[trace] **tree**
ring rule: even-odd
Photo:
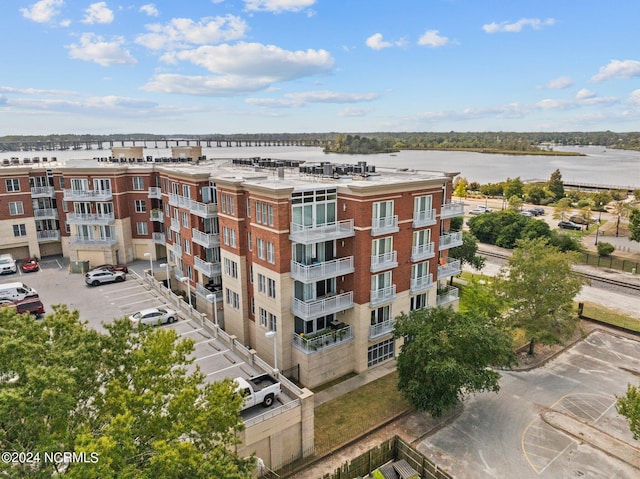
[[[558,219],[564,220],[566,214],[568,214],[571,210],[571,198],[561,198],[556,204],[554,208],[553,218]]]
[[[561,173],[559,169],[556,169],[551,175],[549,180],[547,183],[547,189],[552,193],[556,200],[558,200],[565,197],[564,185]]]
[[[523,199],[518,196],[514,195],[508,198],[508,208],[514,211],[518,211],[522,209],[523,204]]]
[[[467,180],[463,178],[460,178],[457,182],[453,195],[454,196],[461,198],[466,198],[467,196]]]
[[[616,223],[616,238],[619,234],[619,227],[621,218],[626,218],[630,215],[631,208],[629,203],[622,201],[617,201],[612,205],[614,206],[613,213],[617,216]]]
[[[597,244],[597,247],[598,255],[602,257],[607,256],[609,256],[615,249],[615,247],[611,244],[607,242],[601,241]]]
[[[550,344],[558,343],[573,332],[578,322],[578,317],[572,312],[573,300],[582,287],[584,280],[572,271],[572,265],[578,261],[575,253],[570,252],[564,253],[549,245],[545,237],[531,240],[520,240],[508,262],[498,276],[499,281],[498,290],[504,297],[509,306],[505,313],[513,326],[522,328],[530,341],[529,354],[534,355],[535,343]]]
[[[398,358],[399,388],[406,399],[418,409],[426,411],[435,416],[441,416],[443,412],[453,407],[468,394],[485,391],[498,391],[500,374],[488,366],[510,366],[515,362],[511,336],[493,322],[487,321],[485,317],[457,312],[450,308],[424,308],[401,314],[395,321],[395,338],[405,338]]]
[[[235,384],[228,380],[207,385],[200,370],[187,374],[194,346],[192,340],[179,340],[175,331],[163,328],[134,328],[128,319],[122,318],[107,326],[107,334],[95,332],[79,321],[77,312],[70,312],[63,306],[58,306],[41,322],[1,307],[0,315],[0,378],[16,378],[10,381],[0,379],[0,445],[3,450],[32,451],[71,451],[97,454],[98,462],[73,463],[68,466],[42,462],[36,468],[20,465],[0,464],[16,477],[50,477],[56,473],[72,478],[206,478],[210,477],[249,478],[254,458],[242,459],[233,454],[232,446],[238,443],[236,433],[244,427],[239,412],[242,399],[234,393]]]
[[[476,254],[478,249],[478,241],[473,234],[467,231],[462,231],[462,245],[451,249],[449,252],[449,258],[460,260],[462,266],[467,264],[480,271],[484,266],[486,258]],[[451,285],[453,282],[453,276],[451,276]]]
[[[630,211],[629,219],[630,239],[633,241],[640,242],[640,209],[635,208]]]
[[[627,418],[630,430],[632,433],[634,439],[639,440],[640,438],[640,388],[629,384],[625,396],[617,397],[616,408],[618,413]]]
[[[516,196],[522,199],[524,192],[524,185],[519,176],[513,179],[509,178],[505,182],[503,194],[505,198],[509,198],[509,200],[512,196]]]

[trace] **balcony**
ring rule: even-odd
[[[65,189],[63,193],[63,201],[109,201],[113,199],[112,190],[83,190]]]
[[[458,300],[459,292],[458,288],[451,286],[447,286],[446,288],[438,289],[436,300],[436,304],[439,306],[448,304]]]
[[[42,231],[37,231],[37,241],[40,242],[55,241],[59,241],[61,237],[60,230],[44,230]]]
[[[353,219],[352,219],[312,226],[307,226],[291,223],[290,230],[289,239],[294,242],[305,244],[311,244],[323,241],[327,241],[345,238],[354,236],[354,223]]]
[[[461,202],[454,202],[450,203],[446,203],[442,204],[441,213],[440,215],[442,219],[450,218],[458,216],[462,216],[464,213],[464,204]]]
[[[398,222],[398,215],[393,216],[380,218],[372,218],[372,227],[371,232],[372,236],[394,233],[399,231]]]
[[[293,279],[305,283],[317,281],[352,273],[355,271],[354,266],[354,256],[347,257],[326,261],[306,265],[292,260],[290,264],[290,274]]]
[[[397,257],[397,251],[392,251],[384,254],[371,256],[371,261],[370,272],[376,272],[396,267],[398,266]]]
[[[418,228],[432,225],[436,224],[436,210],[434,209],[424,211],[414,211],[413,224],[413,228]]]
[[[39,208],[34,210],[34,218],[38,220],[51,219],[58,219],[59,216],[57,208]]]
[[[396,286],[394,283],[393,285],[380,289],[370,291],[370,306],[375,306],[387,302],[393,301],[396,297]]]
[[[170,228],[171,230],[177,233],[180,233],[180,223],[179,219],[171,217],[171,223]]]
[[[200,258],[196,256],[194,259],[194,268],[209,277],[212,277],[221,274],[221,266],[219,262],[209,262]]]
[[[114,237],[109,238],[105,237],[98,238],[78,237],[70,237],[70,244],[74,246],[95,246],[100,247],[107,246],[111,246],[117,243],[117,239]]]
[[[208,289],[204,286],[199,283],[196,283],[195,288],[196,294],[197,294],[204,299],[209,303],[220,302],[222,301],[222,290],[212,291]]]
[[[175,256],[182,257],[182,249],[179,243],[173,243],[171,246],[171,248]]]
[[[152,235],[152,239],[153,243],[158,244],[165,245],[166,243],[165,233],[153,232]]]
[[[370,326],[369,339],[373,339],[384,335],[393,332],[394,328],[394,320],[390,319]]]
[[[164,215],[161,209],[152,209],[150,212],[150,220],[153,221],[157,221],[163,223],[164,221]]]
[[[218,212],[218,207],[217,203],[202,203],[186,197],[175,194],[169,194],[169,205],[175,206],[187,209],[192,213],[203,218],[212,218],[216,216]]]
[[[162,197],[161,192],[161,188],[157,187],[149,187],[148,190],[148,198],[155,199],[161,199]]]
[[[426,275],[416,278],[411,278],[410,283],[410,290],[411,294],[415,294],[423,292],[433,287],[434,283],[433,282],[433,276],[430,272],[430,274]]]
[[[442,279],[457,275],[461,273],[461,260],[447,260],[447,262],[438,266],[438,279]]]
[[[462,246],[462,232],[460,231],[458,232],[449,232],[441,233],[440,238],[439,247],[439,251],[455,247]]]
[[[296,298],[293,299],[291,309],[293,314],[305,320],[312,319],[352,308],[354,304],[353,301],[353,292],[349,291],[338,295],[326,296],[322,298],[310,301],[303,301]]]
[[[308,354],[313,353],[333,347],[350,340],[354,338],[351,325],[346,326],[335,330],[328,329],[309,335],[305,335],[294,333],[293,336],[293,346],[302,351]]]
[[[196,229],[197,228],[192,228],[192,241],[206,248],[216,247],[220,245],[220,239],[219,234],[215,233],[205,233]]]
[[[432,258],[435,256],[434,247],[434,242],[412,246],[412,253],[410,258],[412,262],[422,261],[423,260]]]
[[[67,213],[67,223],[79,225],[79,224],[86,225],[110,225],[115,223],[115,218],[113,213],[103,214],[79,213]]]
[[[31,190],[31,197],[34,198],[48,197],[50,198],[55,197],[55,192],[54,187],[50,186],[45,186],[43,187],[32,187]]]

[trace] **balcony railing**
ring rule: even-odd
[[[461,260],[449,260],[444,264],[438,265],[438,279],[442,279],[450,277],[461,273]]]
[[[413,246],[412,247],[411,261],[415,262],[431,258],[435,256],[434,247],[434,242]]]
[[[115,223],[115,217],[113,213],[102,214],[82,213],[67,213],[67,223],[72,224],[99,225],[107,225]]]
[[[112,190],[102,189],[104,190],[85,190],[65,189],[63,195],[63,201],[108,201],[113,199]]]
[[[308,354],[313,353],[333,347],[350,340],[354,337],[351,326],[349,325],[339,329],[333,330],[328,329],[311,335],[293,334],[293,346],[302,351]]]
[[[445,288],[438,290],[436,298],[436,303],[438,306],[448,304],[457,300],[459,296],[459,292],[458,288],[452,286],[448,286]]]
[[[218,212],[218,207],[217,203],[204,203],[182,196],[175,194],[169,194],[169,203],[170,205],[188,209],[192,213],[203,218],[211,218],[216,216]]]
[[[211,303],[218,302],[222,302],[222,291],[221,289],[217,291],[212,291],[208,289],[204,286],[199,283],[196,283],[195,288],[196,293],[207,301]]]
[[[426,275],[416,278],[411,278],[410,283],[410,292],[413,294],[425,291],[433,287],[434,285],[433,280],[433,276],[430,272],[430,274]]]
[[[372,218],[372,225],[371,234],[375,236],[383,234],[393,233],[399,231],[398,222],[398,215],[393,216],[380,218]]]
[[[432,225],[436,223],[436,212],[435,208],[430,210],[422,211],[414,211],[413,223],[413,227],[416,228]]]
[[[182,249],[179,243],[173,243],[171,247],[172,250],[175,256],[181,257],[182,255]]]
[[[200,258],[196,256],[194,259],[194,268],[209,277],[215,276],[221,274],[221,266],[219,262],[209,262]]]
[[[352,308],[354,304],[353,299],[353,292],[349,291],[338,295],[328,296],[318,299],[310,301],[304,301],[294,298],[292,304],[292,313],[297,316],[305,320],[312,319]]]
[[[461,202],[454,202],[450,203],[443,203],[441,210],[441,215],[440,215],[442,219],[455,217],[458,216],[462,216],[464,213],[464,204]]]
[[[152,235],[152,239],[153,243],[158,244],[165,245],[166,243],[165,233],[153,232]]]
[[[45,197],[53,197],[55,196],[55,192],[54,187],[50,186],[45,186],[43,187],[32,187],[31,190],[31,194],[32,198]]]
[[[215,233],[205,233],[196,229],[197,228],[192,228],[192,241],[206,248],[210,248],[215,247],[220,245],[220,239],[219,234]]]
[[[159,209],[152,209],[150,212],[150,220],[153,221],[164,222],[164,213]]]
[[[113,245],[117,243],[117,239],[113,237],[109,238],[103,237],[99,238],[77,237],[70,237],[70,244],[76,246],[109,246]]]
[[[162,197],[161,192],[161,188],[157,187],[149,187],[148,190],[148,198],[155,199],[161,199]]]
[[[180,223],[179,219],[171,217],[171,222],[170,229],[175,232],[178,233],[180,232]]]
[[[394,330],[394,319],[390,319],[370,326],[369,339],[373,339],[391,332]]]
[[[52,241],[59,241],[61,237],[60,231],[58,230],[44,230],[42,231],[37,231],[37,239],[39,242]]]
[[[290,230],[289,239],[297,243],[310,244],[318,242],[345,238],[354,236],[354,221],[352,219],[312,226],[307,226],[291,223]]]
[[[354,256],[347,257],[306,265],[292,260],[290,264],[291,271],[290,274],[293,279],[306,283],[312,282],[352,273],[355,271],[354,266]]]
[[[34,219],[58,219],[59,216],[57,208],[39,208],[34,210]]]
[[[384,254],[376,255],[371,256],[371,262],[370,271],[375,272],[388,269],[398,267],[397,256],[397,251],[392,251]]]
[[[394,300],[396,296],[396,286],[394,283],[393,285],[383,288],[370,291],[370,305],[373,306]]]
[[[445,232],[440,235],[439,249],[440,251],[462,245],[462,231],[456,232]]]

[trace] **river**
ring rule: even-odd
[[[485,154],[484,153],[404,150],[394,154],[357,155],[325,154],[320,147],[278,146],[224,147],[203,147],[203,154],[210,158],[235,158],[258,157],[281,159],[304,160],[308,162],[330,161],[336,163],[355,163],[362,161],[381,167],[403,168],[439,171],[457,172],[468,180],[482,183],[499,182],[509,178],[519,177],[524,181],[537,179],[548,180],[552,172],[559,169],[565,182],[593,183],[603,185],[640,188],[640,152],[608,149],[601,146],[588,146],[572,148],[556,148],[560,150],[581,152],[587,156],[548,156]],[[98,156],[109,156],[110,150],[78,150],[19,152],[2,152],[0,158],[56,157],[58,161],[89,159]],[[170,148],[145,148],[145,155],[160,157],[170,156]]]

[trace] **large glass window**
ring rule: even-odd
[[[392,286],[392,274],[391,270],[386,272],[381,273],[374,275],[372,275],[371,280],[371,290],[374,291],[382,290],[391,286]]]
[[[417,197],[414,200],[414,213],[424,213],[432,211],[432,195]]]
[[[417,263],[418,264],[413,264],[412,267],[411,279],[417,279],[426,277],[429,273],[429,265],[428,261]]]
[[[386,305],[375,309],[371,311],[371,325],[373,326],[391,319],[391,305]]]
[[[391,358],[394,357],[394,349],[395,343],[394,339],[390,339],[379,343],[368,348],[368,367],[374,366],[374,365]]]
[[[393,237],[389,236],[390,237],[386,237],[372,240],[372,256],[376,256],[383,255],[387,253],[391,253],[393,250]]]
[[[299,192],[292,193],[292,219],[294,224],[305,226],[317,226],[327,224],[335,223],[336,219],[336,206],[337,198],[336,189],[324,189],[318,190]]]
[[[310,265],[315,263],[329,261],[335,259],[335,241],[326,241],[324,242],[309,244],[294,243],[292,247],[293,251],[293,261],[300,263],[307,265]]]
[[[389,201],[384,201],[373,203],[373,210],[372,215],[374,219],[389,218],[394,216],[394,200],[387,200]]]

